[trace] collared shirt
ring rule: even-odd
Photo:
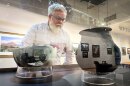
[[[37,24],[33,26],[32,27],[27,33],[24,38],[23,41],[23,46],[25,47],[29,46],[33,46],[34,44],[39,46],[50,45],[57,48],[57,57],[54,59],[53,64],[54,65],[61,65],[62,63],[61,58],[63,61],[63,57],[66,57],[63,63],[65,64],[69,64],[72,63],[72,45],[69,37],[67,33],[62,29],[58,32],[60,33],[53,33],[50,29],[48,25],[48,23],[40,23],[42,24]]]

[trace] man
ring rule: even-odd
[[[23,43],[24,47],[36,45],[40,46],[47,45],[54,46],[52,47],[57,48],[57,56],[52,63],[54,64],[52,65],[61,65],[62,63],[60,59],[64,57],[61,56],[64,54],[66,55],[66,58],[64,64],[71,64],[72,62],[72,47],[69,36],[68,35],[62,28],[66,18],[67,14],[67,12],[64,6],[60,4],[56,3],[57,4],[53,4],[49,6],[48,11],[48,21],[47,23],[43,23],[35,25],[31,28],[25,36],[24,41],[23,39]]]

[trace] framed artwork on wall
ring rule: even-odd
[[[122,47],[122,55],[126,55],[126,47]]]
[[[127,54],[130,54],[130,48],[127,48]]]
[[[112,55],[112,48],[107,48],[107,54]]]
[[[98,45],[92,45],[92,56],[95,57],[100,57],[100,46]]]
[[[89,51],[89,44],[87,43],[81,43],[81,51]]]
[[[6,55],[12,55],[12,52],[10,50],[13,48],[18,48],[22,46],[22,43],[21,43],[24,36],[23,34],[12,33],[6,32],[0,32],[0,58],[2,55],[2,57]]]

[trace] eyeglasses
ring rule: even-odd
[[[50,15],[53,16],[56,20],[61,21],[65,21],[66,19],[67,18],[62,18],[62,17],[54,15]]]

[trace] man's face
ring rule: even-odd
[[[66,16],[67,15],[63,12],[59,10],[55,11],[52,15],[49,15],[49,23],[51,27],[57,28],[61,28],[62,27],[64,22],[65,22]]]

